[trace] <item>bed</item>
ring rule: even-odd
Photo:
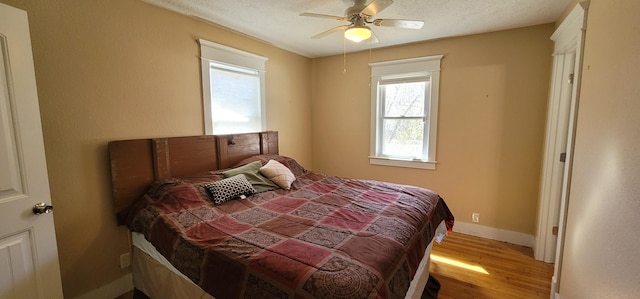
[[[454,218],[443,199],[435,192],[418,187],[367,180],[359,180],[325,175],[308,170],[292,158],[278,155],[278,132],[265,132],[230,135],[182,137],[111,141],[109,146],[114,203],[119,224],[126,225],[132,232],[132,270],[135,288],[154,298],[419,298],[428,276],[428,256],[434,240],[440,240],[453,226]]]

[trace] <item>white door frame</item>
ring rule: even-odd
[[[578,3],[557,29],[551,37],[554,42],[554,56],[549,105],[547,119],[546,139],[540,193],[536,241],[534,247],[534,255],[535,259],[551,263],[558,262],[561,252],[564,229],[564,217],[568,195],[568,188],[571,177],[570,171],[572,162],[573,144],[577,106],[579,98],[584,32],[586,28],[586,11],[588,7],[588,1]],[[559,162],[561,152],[566,154],[566,159],[564,163]],[[557,227],[557,236],[553,234],[553,227]]]

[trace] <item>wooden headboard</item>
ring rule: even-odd
[[[109,151],[113,197],[119,224],[122,224],[121,212],[144,195],[151,183],[156,180],[174,177],[182,177],[214,170],[229,168],[245,158],[260,154],[278,154],[278,132],[274,131],[227,135],[214,135],[142,139],[113,141],[109,142]]]

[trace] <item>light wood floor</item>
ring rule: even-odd
[[[553,264],[536,261],[530,248],[492,240],[456,233],[450,233],[440,245],[434,243],[430,268],[430,274],[437,278],[441,285],[438,298],[442,299],[453,298],[515,298],[519,299],[532,298],[550,298],[550,284],[553,273]],[[451,265],[449,260],[442,261],[441,257],[473,266],[475,270],[484,270],[487,274],[463,268],[459,265]]]
[[[457,233],[449,233],[442,243],[433,245],[430,273],[440,282],[441,286],[438,296],[439,299],[493,298],[497,299],[510,298],[522,299],[533,298],[549,298],[550,284],[553,273],[553,265],[534,260],[532,250],[526,247],[511,244]],[[476,270],[484,270],[487,274],[463,268],[458,265],[450,265],[451,261],[467,265]],[[145,298],[133,292],[133,291],[116,299]],[[442,258],[449,259],[442,262]]]

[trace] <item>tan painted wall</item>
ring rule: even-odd
[[[638,214],[640,208],[640,85],[636,82],[640,77],[640,23],[637,15],[640,10],[640,0],[592,0],[588,10],[582,79],[581,97],[578,114],[572,181],[570,192],[560,290],[561,298],[640,298],[640,261],[638,257],[640,220]]]
[[[303,165],[311,165],[310,93],[311,60],[189,18],[138,1],[126,0],[102,1],[69,0],[61,1],[40,1],[0,0],[2,2],[28,11],[30,24],[35,66],[53,205],[65,297],[72,298],[116,280],[130,271],[119,269],[119,255],[128,251],[129,242],[126,228],[116,226],[111,200],[107,145],[110,140],[164,136],[203,135],[202,107],[198,37],[268,57],[266,80],[268,130],[279,130],[281,153],[297,158]]]
[[[346,73],[343,72],[344,57],[340,55],[313,60],[313,160],[315,170],[335,175],[388,181],[426,187],[437,191],[444,197],[459,222],[471,222],[471,213],[481,213],[480,221],[481,225],[534,235],[551,63],[552,43],[549,39],[554,29],[553,23],[533,27],[433,41],[346,55]],[[368,165],[370,130],[370,62],[409,58],[443,54],[441,77],[437,153],[437,171]]]

